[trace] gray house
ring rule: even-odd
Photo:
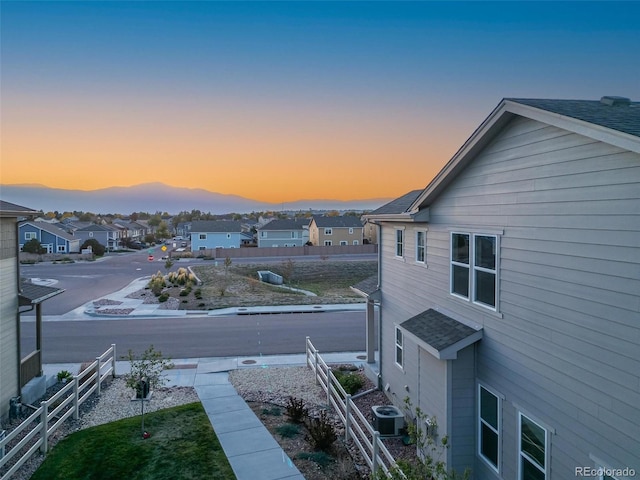
[[[598,101],[504,99],[416,199],[410,194],[369,214],[367,219],[380,225],[380,266],[377,290],[365,292],[380,305],[380,353],[371,368],[392,401],[400,407],[406,397],[437,421],[436,436],[448,436],[450,447],[445,454],[448,465],[459,471],[470,466],[474,479],[567,479],[582,476],[618,480],[640,474],[640,103],[617,97],[604,97]]]
[[[275,219],[257,229],[258,247],[283,247],[304,246],[309,240],[309,227],[310,219]]]
[[[81,244],[90,239],[95,239],[109,251],[118,250],[121,233],[117,228],[106,225],[91,224],[89,225],[75,230],[74,235],[81,239]]]

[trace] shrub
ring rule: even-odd
[[[153,274],[148,285],[150,289],[151,289],[155,296],[160,296],[160,295],[165,287],[165,281],[164,277],[161,272],[157,272],[154,276]]]
[[[353,395],[359,391],[364,385],[364,381],[361,376],[357,373],[345,373],[339,370],[334,372],[333,373],[336,378],[340,384],[347,394]]]
[[[161,303],[165,302],[169,299],[169,295],[165,293],[163,293],[158,297],[158,301]]]
[[[306,439],[312,444],[313,448],[319,450],[329,452],[333,444],[337,437],[334,426],[331,423],[327,415],[326,411],[322,410],[318,418],[309,418],[307,425],[307,429],[309,433]]]
[[[46,253],[46,250],[36,238],[32,238],[27,242],[23,246],[22,251],[28,253],[38,254],[42,254]]]
[[[276,431],[281,437],[286,438],[290,438],[294,437],[300,433],[300,428],[298,424],[287,423],[276,427]]]
[[[105,247],[101,244],[95,239],[92,238],[85,241],[80,248],[81,250],[91,247],[93,254],[97,256],[103,256],[105,252]]]
[[[275,407],[267,408],[263,408],[262,413],[266,415],[279,416],[281,416],[282,412],[280,408],[273,406]]]
[[[61,370],[61,371],[57,373],[57,379],[59,382],[68,380],[69,379],[73,377],[73,374],[70,372],[66,370]]]
[[[333,460],[332,457],[325,452],[319,451],[321,452],[300,452],[296,454],[296,459],[308,460],[312,461],[320,466],[324,468],[334,461]]]
[[[303,399],[298,399],[290,396],[287,402],[286,409],[287,414],[293,423],[302,423],[308,415],[308,409],[305,407]]]

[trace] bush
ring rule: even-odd
[[[297,453],[295,458],[304,460],[308,460],[312,461],[321,467],[324,468],[333,462],[333,458],[325,452],[301,452]]]
[[[300,433],[300,429],[299,425],[290,423],[286,423],[275,428],[277,434],[284,438],[290,438],[294,437]]]
[[[161,303],[165,302],[169,299],[169,295],[165,293],[163,293],[158,297],[158,301]]]
[[[33,238],[24,244],[22,250],[23,252],[37,254],[42,254],[46,253],[46,249],[42,247],[41,243],[35,238]]]
[[[315,449],[327,452],[331,450],[333,443],[337,438],[334,426],[330,422],[328,417],[326,411],[322,410],[319,417],[315,418],[310,418],[307,424],[307,429],[309,433],[306,439],[310,442]]]
[[[92,238],[85,241],[80,248],[81,248],[81,252],[84,249],[91,247],[91,249],[94,255],[99,256],[103,256],[105,252],[105,247],[101,244],[95,239]]]
[[[305,407],[303,399],[298,399],[290,396],[287,402],[286,409],[287,414],[293,423],[302,423],[308,414],[308,409]]]
[[[70,372],[66,370],[61,370],[61,371],[57,373],[57,379],[59,382],[68,380],[69,379],[73,377],[73,374]]]
[[[336,378],[340,384],[347,394],[353,395],[359,391],[364,385],[364,381],[361,376],[357,373],[345,373],[342,371],[338,370],[333,372]]]

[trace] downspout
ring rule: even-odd
[[[17,389],[16,396],[20,396],[21,392],[21,341],[20,318],[19,300],[16,310],[16,319],[17,343],[16,347],[17,355],[17,366],[18,366],[16,374],[17,378]],[[15,236],[16,260],[16,293],[17,291],[16,299],[18,299],[18,295],[20,292],[20,270],[19,247],[20,233],[18,220],[17,217],[15,226],[16,232]]]
[[[378,308],[378,359],[380,369],[379,367],[378,382],[378,388],[382,390],[382,369],[383,351],[382,344],[383,346],[382,337],[382,298],[381,296]],[[380,224],[376,224],[377,231],[378,245],[378,289],[380,289],[382,284],[382,229]],[[374,314],[375,312],[375,305],[374,307]]]

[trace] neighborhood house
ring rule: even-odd
[[[368,370],[399,408],[406,398],[436,423],[430,431],[435,439],[449,438],[444,460],[459,473],[470,466],[473,479],[575,479],[577,467],[611,473],[595,478],[621,480],[630,472],[640,473],[640,103],[617,97],[604,97],[599,101],[504,99],[423,191],[411,192],[367,215],[365,219],[378,225],[380,261],[377,287],[361,290],[371,303],[379,303],[380,355]],[[372,329],[372,309],[368,310],[367,324]]]

